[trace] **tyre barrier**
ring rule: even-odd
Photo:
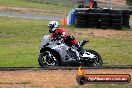
[[[122,14],[111,14],[111,19],[122,19]]]
[[[88,22],[87,26],[92,28],[96,28],[98,26],[98,22]]]
[[[80,14],[76,13],[75,15],[76,17],[75,26],[81,28],[82,28],[86,27],[87,21],[87,17],[86,13],[78,13]]]
[[[112,19],[112,23],[122,23],[122,19]]]
[[[111,28],[109,27],[111,26],[107,26],[101,25],[100,28],[105,29]]]
[[[75,17],[76,15],[76,19],[75,26],[78,27],[83,27],[96,28],[108,29],[106,28],[122,29],[124,27],[130,28],[129,22],[130,18],[131,11],[127,10],[119,10],[103,9],[88,9],[82,10],[82,9],[80,10],[76,10],[75,13],[76,11]]]
[[[110,20],[111,16],[109,13],[103,13],[101,14],[100,15],[100,21],[99,19],[100,28],[105,29],[109,28],[110,27],[111,19]]]
[[[100,14],[98,13],[89,13],[85,15],[88,17],[86,18],[99,18],[100,16]]]
[[[130,14],[131,11],[129,10],[122,10],[122,13],[125,14]]]
[[[122,28],[122,24],[118,23],[112,23],[112,28],[115,29],[121,29]]]
[[[89,13],[102,13],[104,11],[101,9],[90,9],[86,12]]]
[[[130,12],[130,15],[132,15],[132,9]]]
[[[110,14],[122,14],[124,12],[121,10],[110,10]]]
[[[110,22],[112,20],[109,18],[100,18],[99,21],[104,22]]]
[[[130,28],[129,23],[130,15],[130,11],[124,10],[123,13],[123,24],[126,28]]]
[[[87,21],[90,22],[98,22],[98,18],[88,18]]]
[[[78,8],[84,8],[86,6],[82,5],[78,5]]]

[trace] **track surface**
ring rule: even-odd
[[[107,88],[113,87],[111,88],[132,88],[132,81],[128,84],[123,85],[105,84],[107,85],[99,84],[90,84],[82,86],[82,87],[77,84],[76,80],[76,76],[78,72],[78,67],[52,67],[48,68],[32,67],[0,67],[0,88],[103,88],[101,87]],[[115,65],[117,66],[104,66],[101,68],[89,67],[85,67],[81,69],[85,69],[86,73],[89,74],[130,74],[132,78],[132,66],[119,66]]]
[[[39,67],[0,67],[0,71],[10,71],[23,70],[78,70],[78,67],[47,67],[43,68]],[[119,66],[115,65],[116,66],[104,66],[100,68],[94,67],[83,67],[83,69],[132,69],[132,65],[123,66]]]
[[[76,81],[76,75],[78,74],[78,70],[19,70],[15,71],[0,71],[0,88],[112,88],[132,88],[132,82],[128,84],[121,85],[115,84],[88,84],[83,86],[79,86]],[[87,74],[130,74],[132,78],[132,69],[88,69],[86,70],[85,70]]]

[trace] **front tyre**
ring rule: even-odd
[[[50,51],[43,51],[45,52],[41,52],[38,58],[39,65],[42,67],[51,67],[58,66],[58,60],[56,56]]]
[[[102,67],[103,63],[102,56],[101,58],[100,54],[93,50],[86,50],[86,52],[87,52],[94,55],[94,58],[90,58],[88,59],[90,60],[85,62],[85,66],[100,67],[98,68]]]

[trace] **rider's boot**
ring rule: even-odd
[[[82,46],[76,45],[77,49],[77,51],[78,51],[80,56],[82,56],[83,55],[85,50],[84,50]]]
[[[83,55],[85,51],[83,48],[83,46],[89,41],[86,40],[82,40],[84,41],[80,44],[82,45],[76,45],[77,49],[78,47],[77,51],[79,52],[80,56],[84,56]]]
[[[84,50],[83,47],[79,47],[77,50],[81,56],[84,54]]]

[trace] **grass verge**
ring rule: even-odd
[[[34,2],[31,0],[0,0],[0,5],[5,6],[19,7],[30,8],[35,8],[33,9],[37,8],[35,9],[41,9],[54,11],[67,12],[69,11],[70,7],[61,5],[57,4],[59,5],[53,4],[48,4],[36,2]]]
[[[26,19],[18,18],[4,17],[0,17],[0,67],[5,66],[3,67],[22,66],[39,66],[37,60],[39,52],[39,45],[44,34],[49,34],[47,25],[48,21],[46,20],[40,20]],[[89,39],[90,41],[90,43],[85,46],[85,48],[92,49],[93,49],[99,52],[103,58],[104,62],[104,65],[132,65],[132,59],[131,61],[132,55],[132,39],[130,38],[124,38],[120,37],[116,38],[95,37],[90,37],[86,35],[85,37],[78,34],[77,39],[81,40],[84,39]],[[73,31],[69,29],[75,29],[70,27],[65,27],[65,28],[70,30],[71,34],[72,32]]]
[[[39,44],[41,40],[42,36],[48,33],[47,29],[47,25],[45,25],[49,22],[45,20],[40,20],[24,19],[14,18],[4,17],[0,17],[0,66],[38,66],[37,60],[39,48]]]

